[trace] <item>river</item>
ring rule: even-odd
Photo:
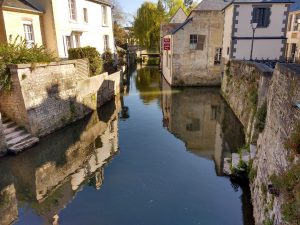
[[[4,225],[13,223],[30,225],[41,224],[89,225],[97,224],[110,225],[248,225],[253,225],[252,209],[248,185],[243,183],[237,183],[222,174],[223,159],[244,145],[243,128],[230,109],[222,99],[219,88],[184,88],[172,89],[161,76],[157,68],[146,68],[133,71],[129,76],[124,95],[116,98],[88,117],[42,139],[37,146],[15,157],[5,157],[0,160],[0,224]]]

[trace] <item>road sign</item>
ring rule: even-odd
[[[171,39],[169,38],[164,38],[164,50],[171,50]]]

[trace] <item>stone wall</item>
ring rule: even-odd
[[[5,141],[4,131],[2,123],[2,117],[0,112],[0,156],[5,155],[7,151],[6,140]]]
[[[215,57],[218,48],[222,48],[222,44],[224,17],[223,13],[220,11],[196,11],[192,13],[193,19],[174,35],[173,36],[173,54],[171,59],[172,63],[171,75],[172,79],[171,84],[175,86],[219,86],[221,83],[221,67],[219,64],[215,64]],[[190,34],[195,34],[199,36],[199,41],[200,43],[200,35],[204,40],[203,47],[199,42],[195,50],[190,48]]]
[[[83,60],[72,60],[44,65],[12,65],[10,68],[13,84],[13,91],[0,94],[0,111],[20,125],[24,126],[29,132],[37,136],[44,136],[66,125],[83,117],[115,96],[120,91],[121,79],[121,71],[111,75],[106,73],[93,77],[89,77],[88,61]]]
[[[270,182],[270,176],[274,174],[280,174],[287,168],[290,163],[288,159],[288,152],[284,146],[285,141],[289,138],[295,126],[300,120],[300,109],[293,105],[300,102],[300,94],[299,90],[300,80],[300,66],[291,64],[278,64],[274,72],[270,88],[267,97],[267,101],[268,105],[267,110],[267,117],[265,129],[259,136],[257,143],[258,152],[253,164],[255,171],[257,171],[257,175],[251,187],[254,210],[254,216],[257,224],[261,224],[268,219],[274,220],[274,225],[279,225],[286,224],[282,220],[282,216],[280,211],[281,205],[283,201],[282,196],[276,197],[268,193],[263,193]]]
[[[227,102],[243,125],[247,141],[250,142],[255,143],[258,137],[258,132],[255,126],[255,115],[258,107],[262,105],[265,100],[266,93],[267,93],[270,82],[272,75],[273,70],[266,66],[254,62],[234,60],[227,64],[222,83],[222,94]]]
[[[300,66],[295,64],[277,64],[276,69],[273,71],[259,64],[243,61],[232,61],[225,72],[222,84],[222,94],[237,116],[243,125],[248,141],[257,146],[257,154],[254,159],[251,171],[253,176],[250,183],[254,212],[254,216],[256,224],[263,224],[268,222],[277,225],[281,225],[286,224],[283,220],[281,212],[281,206],[284,200],[282,196],[277,197],[269,193],[267,186],[271,184],[270,177],[274,174],[280,174],[287,169],[290,163],[287,151],[284,146],[286,141],[290,136],[295,126],[300,120],[300,109],[295,107],[295,103],[300,103],[300,93],[298,88],[300,84]],[[255,126],[256,122],[255,114],[258,109],[265,101],[267,104],[267,115],[264,129],[260,132]],[[257,103],[253,104],[249,93],[256,89],[257,95]]]

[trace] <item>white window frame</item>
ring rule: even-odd
[[[102,10],[102,25],[104,26],[108,26],[108,17],[107,13],[108,9],[107,11],[107,6],[103,5],[101,6]]]
[[[84,23],[88,24],[87,23],[89,22],[88,15],[88,9],[87,8],[83,8],[83,19]]]
[[[190,41],[190,49],[194,49],[193,50],[197,48],[198,40],[198,35],[196,34],[190,34],[189,43]]]
[[[109,43],[110,45],[109,40],[109,35],[103,35],[104,50],[105,51],[110,49]]]
[[[34,44],[35,44],[34,30],[32,21],[23,21],[23,27],[24,37],[26,42],[28,46],[29,47],[33,45]],[[26,30],[26,26],[27,28],[29,27],[31,31],[30,33],[29,30]]]
[[[69,14],[69,16],[70,20],[75,21],[77,21],[77,11],[76,4],[76,0],[68,0]]]

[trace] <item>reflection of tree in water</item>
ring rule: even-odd
[[[135,77],[135,81],[137,90],[139,90],[140,94],[140,98],[142,99],[144,103],[148,104],[153,101],[155,100],[159,100],[161,95],[160,90],[160,86],[161,78],[159,70],[155,67],[145,67],[137,71],[137,76]]]

